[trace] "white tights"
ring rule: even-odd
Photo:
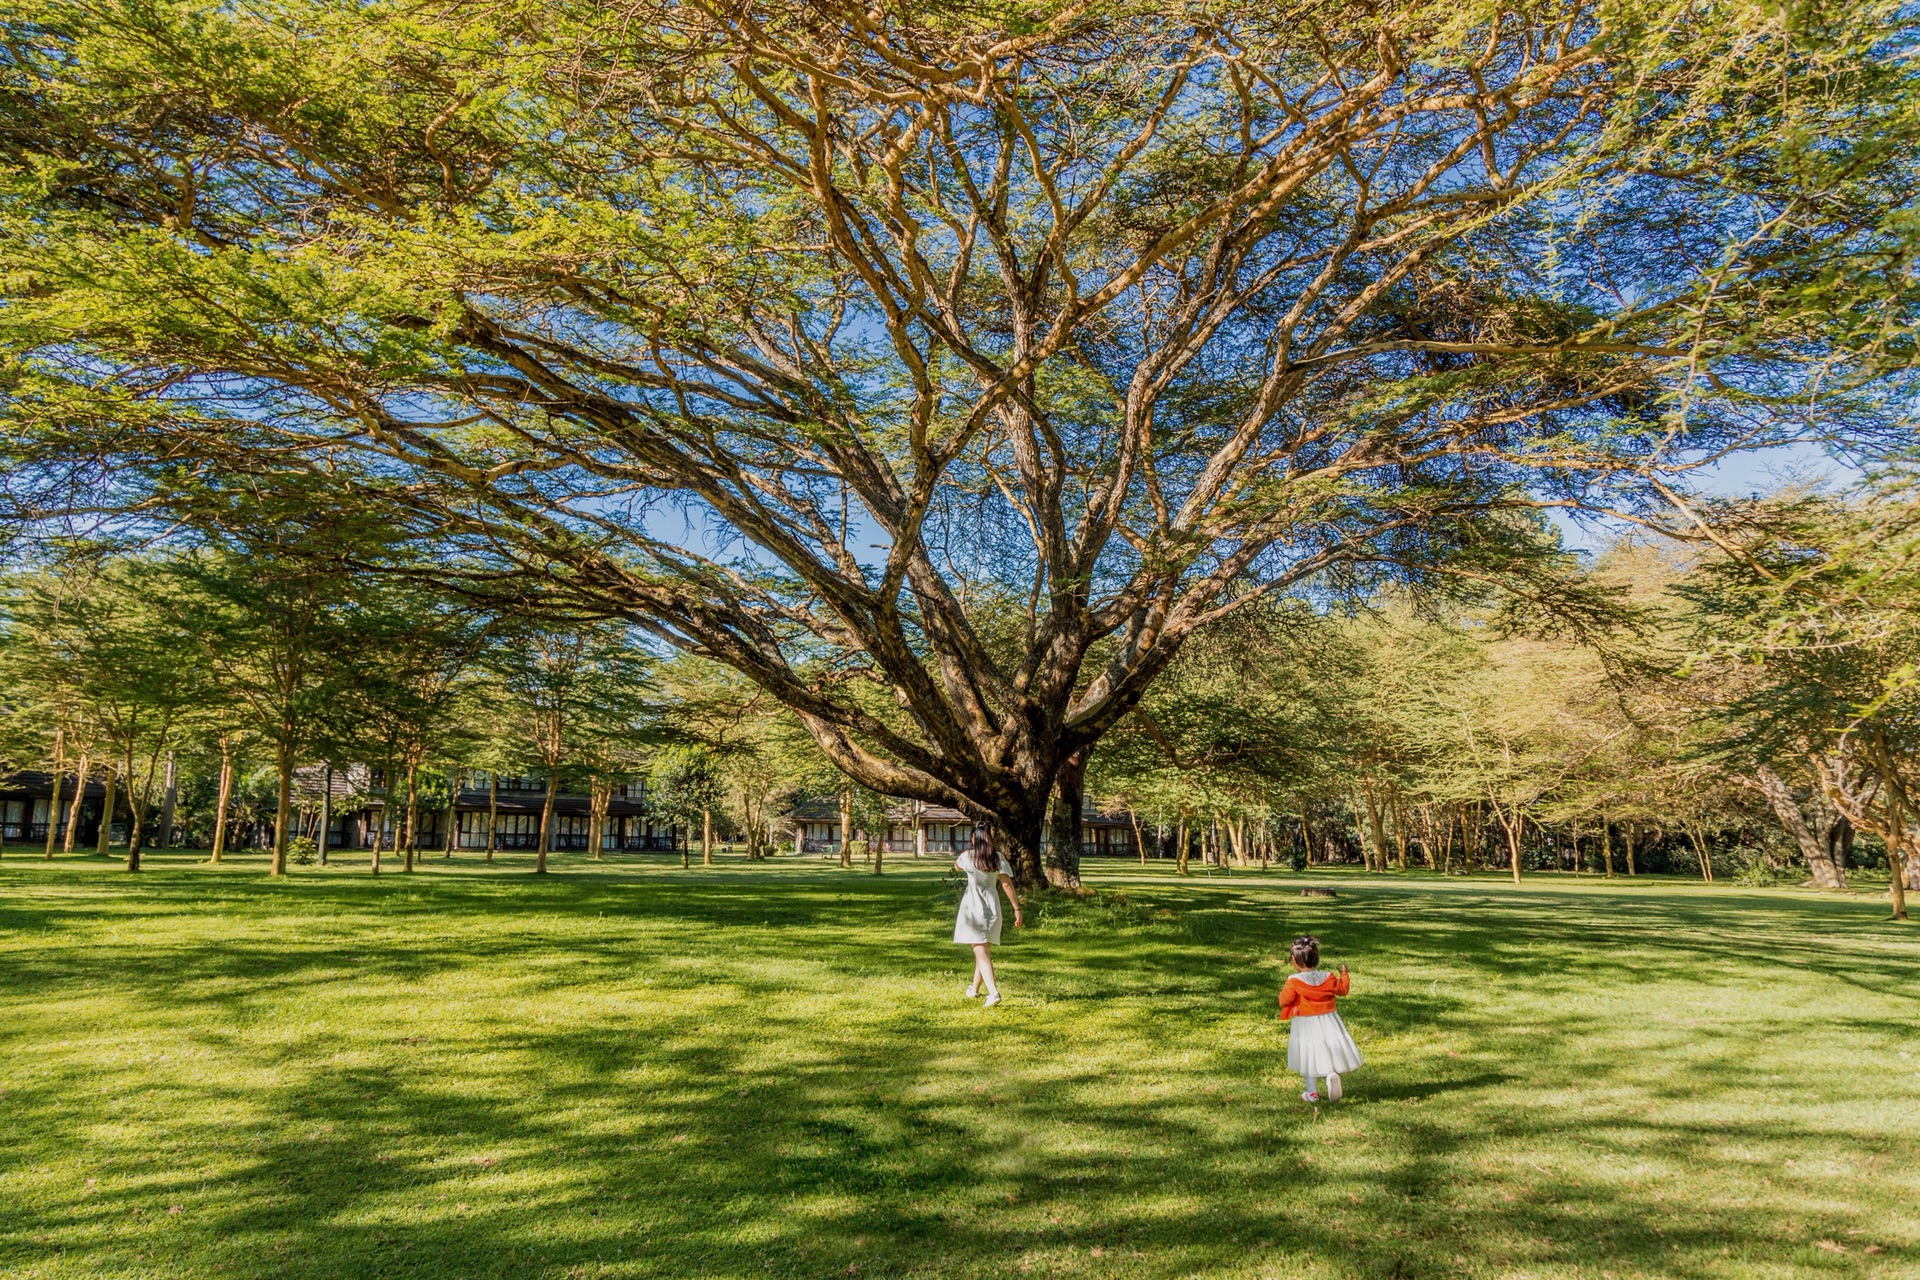
[[[1306,1092],[1317,1092],[1324,1096],[1331,1096],[1337,1085],[1339,1077],[1336,1073],[1325,1077],[1327,1086],[1323,1089],[1315,1090],[1315,1077],[1311,1075],[1303,1075],[1302,1077]]]

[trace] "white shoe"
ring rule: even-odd
[[[1319,1095],[1315,1092],[1311,1091],[1303,1091],[1300,1096],[1303,1101],[1311,1103],[1317,1103],[1320,1099]]]
[[[983,1003],[983,1007],[993,1007],[1001,1002],[1001,996],[996,992],[988,995]]]
[[[976,986],[972,985],[968,985],[964,990],[964,996],[969,999],[976,998],[979,994]]]
[[[1330,1101],[1339,1102],[1342,1096],[1342,1086],[1340,1076],[1336,1074],[1331,1074],[1326,1077],[1327,1095]]]

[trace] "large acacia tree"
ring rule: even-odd
[[[1195,627],[1258,595],[1379,571],[1525,578],[1542,503],[1689,521],[1678,473],[1702,458],[1791,436],[1812,396],[1834,424],[1872,423],[1871,378],[1907,358],[1914,298],[1898,221],[1916,170],[1899,4],[1361,2],[916,4],[781,0],[207,5],[41,0],[8,12],[0,143],[7,160],[0,325],[13,421],[10,493],[22,510],[164,507],[179,468],[337,473],[337,502],[368,501],[456,548],[450,578],[640,624],[666,643],[738,669],[793,710],[837,767],[878,792],[959,806],[1001,830],[1030,882],[1051,794],[1069,835],[1086,750],[1139,699]]]

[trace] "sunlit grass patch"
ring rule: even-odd
[[[1910,1276],[1920,1267],[1920,937],[1869,898],[1661,883],[1384,879],[1313,872],[1341,896],[1307,900],[1278,872],[1177,881],[1159,868],[1096,866],[1102,896],[1050,905],[1000,951],[1007,1005],[989,1012],[959,995],[968,966],[947,939],[952,905],[937,870],[904,864],[879,877],[812,865],[568,865],[546,881],[460,861],[375,880],[348,866],[269,883],[246,861],[218,870],[165,854],[137,879],[91,859],[0,863],[0,1274],[33,1277],[1108,1276],[1349,1277]],[[1357,991],[1343,1010],[1368,1060],[1341,1107],[1302,1105],[1272,1010],[1286,939],[1318,932],[1330,962],[1353,965]]]

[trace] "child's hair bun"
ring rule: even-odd
[[[1290,949],[1290,955],[1293,962],[1308,968],[1317,966],[1319,958],[1319,944],[1317,939],[1310,935],[1303,935],[1293,940]]]

